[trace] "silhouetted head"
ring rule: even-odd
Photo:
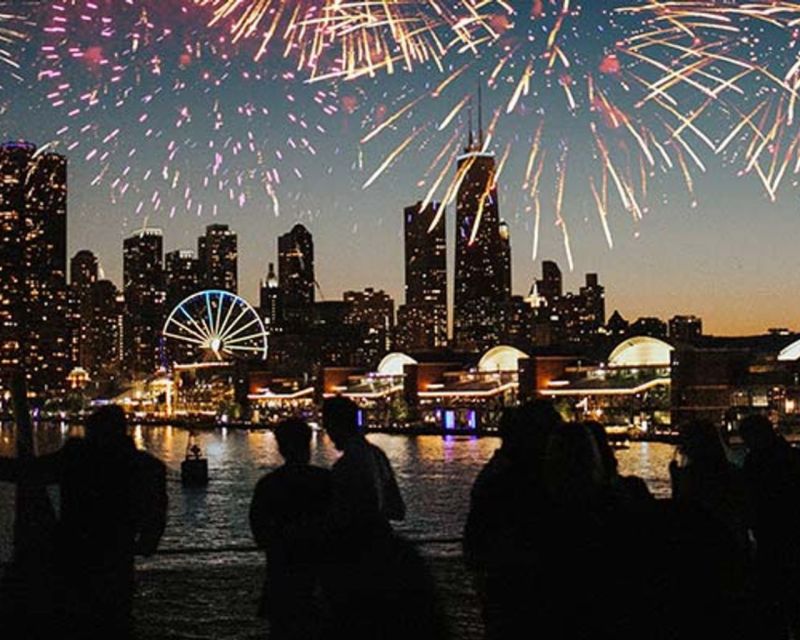
[[[338,450],[342,450],[346,442],[359,433],[358,424],[358,407],[354,402],[341,396],[337,396],[325,400],[323,404],[323,426]]]
[[[545,460],[545,484],[549,494],[558,504],[585,504],[594,500],[599,496],[604,484],[604,470],[595,440],[584,425],[576,423],[562,425],[555,429],[550,439]]]
[[[310,459],[310,446],[312,434],[311,427],[304,421],[296,418],[282,421],[276,427],[274,431],[280,453],[287,462],[294,463],[308,463]]]
[[[616,476],[618,468],[618,462],[609,441],[605,428],[599,423],[595,421],[585,421],[584,425],[594,439],[601,461],[606,481],[610,481]]]
[[[95,410],[85,421],[85,433],[86,439],[95,442],[112,442],[120,440],[126,436],[127,430],[127,422],[125,414],[122,408],[116,405],[106,405]]]
[[[718,428],[713,423],[707,420],[696,420],[681,426],[679,430],[680,436],[680,448],[691,463],[701,463],[720,464],[728,462]]]
[[[505,431],[504,438],[504,448],[510,457],[521,462],[530,463],[542,460],[545,456],[549,439],[554,430],[564,423],[550,401],[544,400],[535,400],[526,403],[504,415],[501,421],[501,430]],[[504,427],[503,422],[508,422]]]
[[[746,447],[751,450],[761,450],[766,449],[774,445],[778,438],[771,422],[766,416],[760,415],[750,415],[741,420],[739,424],[739,432],[743,440]]]

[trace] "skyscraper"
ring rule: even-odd
[[[84,353],[85,363],[81,364],[87,369],[95,382],[107,382],[115,378],[120,372],[123,356],[122,335],[123,331],[124,305],[116,286],[110,280],[98,280],[91,285],[86,315],[87,331],[87,343]]]
[[[600,328],[605,325],[605,288],[600,284],[597,273],[587,273],[585,284],[580,290],[579,295],[581,303],[580,322],[579,321],[580,342],[590,342],[596,336]]]
[[[456,347],[462,350],[477,351],[496,345],[499,338],[499,310],[510,298],[510,248],[506,227],[501,227],[497,194],[495,155],[483,150],[483,135],[481,126],[478,141],[474,142],[470,132],[470,143],[458,160],[458,173],[463,176],[457,195],[454,294],[454,338]]]
[[[544,299],[546,306],[554,307],[563,294],[563,284],[562,273],[557,263],[553,261],[543,261],[542,266],[542,278],[536,282],[537,291],[539,296]]]
[[[280,324],[282,319],[281,292],[276,274],[274,268],[274,263],[269,263],[267,277],[260,282],[259,309],[262,317],[267,325],[270,333],[273,333]]]
[[[54,153],[38,153],[34,145],[23,142],[9,142],[0,147],[0,383],[6,383],[12,370],[24,366],[31,392],[44,395],[63,388],[70,365],[70,338],[68,316],[66,241],[67,229],[67,163],[64,157]]]
[[[166,302],[168,312],[186,298],[197,292],[201,289],[199,263],[192,250],[182,249],[169,252],[165,255]]]
[[[431,227],[439,207],[439,203],[430,203],[424,210],[420,202],[404,209],[405,269],[405,303],[398,311],[398,347],[407,350],[427,350],[445,346],[447,342],[447,283],[446,238],[444,219],[432,229]]]
[[[344,302],[350,306],[345,320],[347,324],[360,327],[362,331],[360,343],[355,350],[355,363],[359,365],[374,367],[391,348],[391,338],[394,327],[394,300],[382,290],[377,291],[372,288],[367,288],[362,291],[352,291],[344,292],[343,296]]]
[[[125,309],[125,366],[131,373],[150,375],[160,366],[160,342],[162,326],[165,316],[165,301],[166,297],[163,258],[163,241],[161,229],[146,228],[125,239],[123,253],[123,269]]]
[[[91,289],[98,277],[98,260],[94,253],[88,250],[80,250],[70,260],[70,285],[69,290],[72,339],[72,352],[71,359],[73,363],[79,365],[88,371],[88,363],[90,308],[90,297]]]
[[[214,224],[206,227],[205,235],[198,238],[198,251],[200,282],[205,289],[218,289],[238,293],[238,275],[237,234],[224,224]]]
[[[312,235],[302,224],[297,224],[287,233],[278,237],[278,279],[284,307],[284,313],[287,320],[292,321],[302,320],[308,316],[310,306],[314,304],[315,294],[314,248]]]

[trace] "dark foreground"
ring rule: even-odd
[[[266,639],[267,623],[255,617],[256,603],[263,578],[263,561],[259,554],[243,555],[240,563],[221,562],[212,555],[193,557],[190,564],[177,566],[158,560],[141,564],[138,573],[138,591],[135,603],[136,637],[142,640],[159,639]],[[483,632],[476,593],[460,557],[436,558],[426,557],[427,562],[432,570],[452,638],[467,640],[483,638]]]

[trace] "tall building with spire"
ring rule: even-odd
[[[270,333],[274,333],[282,321],[281,293],[278,279],[275,272],[274,263],[270,262],[268,266],[268,272],[266,278],[260,281],[260,289],[259,308],[261,315],[265,322]]]
[[[11,142],[0,145],[0,387],[5,387],[12,370],[25,369],[30,391],[36,395],[46,395],[64,388],[71,358],[67,281],[67,161],[62,155],[38,150],[35,145],[25,142]]]
[[[470,124],[469,142],[457,163],[460,184],[457,196],[455,254],[453,335],[456,349],[467,351],[479,351],[497,344],[500,336],[500,310],[510,299],[511,268],[510,241],[507,226],[500,221],[496,179],[496,166],[494,154],[485,150],[480,99],[479,97],[478,137],[476,141]]]

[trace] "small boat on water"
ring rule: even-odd
[[[181,481],[184,486],[203,486],[207,485],[209,480],[208,469],[208,460],[202,455],[202,451],[196,441],[195,434],[190,431],[187,446],[185,458],[181,465]]]

